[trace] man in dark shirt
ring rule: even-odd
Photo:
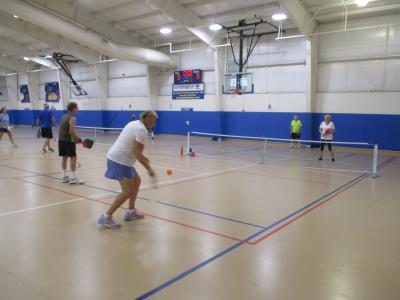
[[[67,107],[67,113],[61,118],[59,132],[59,139],[58,143],[59,147],[59,154],[62,158],[62,162],[63,176],[62,181],[63,183],[78,184],[82,184],[85,182],[77,178],[75,173],[76,171],[77,160],[76,149],[76,142],[81,140],[76,131],[76,122],[77,124],[76,114],[78,110],[78,105],[74,102],[70,102]],[[67,165],[68,159],[70,159],[71,177],[67,176]]]

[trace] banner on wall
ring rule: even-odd
[[[173,100],[194,99],[204,99],[204,83],[201,83],[197,84],[174,84],[172,90],[172,98]]]
[[[20,85],[20,94],[22,94],[21,104],[22,103],[30,103],[30,101],[29,88],[27,84],[24,84]]]
[[[60,100],[60,92],[59,83],[57,82],[50,82],[45,84],[46,102],[59,102]]]
[[[0,76],[0,101],[8,101],[7,94],[7,87],[6,82],[4,77]]]

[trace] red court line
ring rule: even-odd
[[[202,228],[187,224],[177,221],[168,219],[151,214],[140,211],[142,213],[147,216],[161,220],[178,225],[195,230],[211,234],[217,236],[240,242],[244,239],[234,237],[224,234],[212,231]],[[102,199],[95,199],[87,197],[82,195],[51,187],[41,184],[32,182],[21,178],[13,178],[16,180],[24,182],[45,188],[51,190],[63,193],[95,202],[110,206],[110,203],[101,200],[111,198],[107,197]],[[253,245],[254,243],[248,242],[249,245]],[[121,207],[122,209],[127,210],[125,207]]]
[[[350,185],[340,190],[336,193],[327,198],[321,202],[304,211],[304,212],[294,218],[283,224],[279,226],[265,235],[256,240],[250,243],[253,245],[255,245],[266,239],[272,235],[278,232],[296,221],[314,210],[319,207],[325,204],[335,198],[339,195],[352,187],[357,184],[361,182],[367,178],[369,178],[368,174],[365,175],[365,176],[354,182]],[[379,169],[381,169],[387,166],[396,160],[396,158],[392,158],[387,161],[380,166]]]

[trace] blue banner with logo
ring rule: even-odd
[[[199,83],[197,84],[177,84],[173,85],[172,92],[172,98],[173,100],[194,99],[204,99],[204,83]]]
[[[24,84],[20,85],[20,94],[22,94],[21,104],[22,103],[30,103],[30,101],[29,88],[27,84]]]
[[[57,82],[50,82],[45,84],[46,102],[59,102],[60,100],[60,92],[59,83]]]

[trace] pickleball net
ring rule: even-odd
[[[369,174],[376,178],[379,164],[384,159],[379,156],[379,148],[377,144],[365,142],[337,141],[332,141],[332,145],[335,152],[335,162],[332,161],[326,144],[323,161],[318,160],[320,152],[319,147],[322,142],[319,140],[297,140],[278,138],[251,136],[231,135],[193,131],[187,134],[186,149],[185,154],[189,154],[194,152],[196,156],[206,159],[234,160],[286,167],[303,169],[313,171]]]

